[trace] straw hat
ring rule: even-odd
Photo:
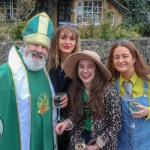
[[[74,53],[67,57],[67,58],[64,64],[64,70],[67,76],[71,78],[72,79],[74,75],[74,73],[75,67],[78,61],[83,60],[90,60],[94,62],[98,65],[101,72],[107,81],[108,80],[111,78],[111,74],[107,68],[101,63],[101,59],[99,55],[96,52],[88,50],[84,50],[83,52],[78,52]]]

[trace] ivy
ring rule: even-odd
[[[150,36],[150,17],[149,19],[150,15],[149,16],[150,12],[150,0],[121,0],[118,2],[120,2],[127,8],[128,8],[129,11],[128,12],[124,17],[124,22],[125,26],[129,27],[138,26],[139,30],[139,33],[143,36]]]

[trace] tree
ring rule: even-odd
[[[4,20],[0,20],[0,41],[9,40],[21,40],[22,38],[22,31],[25,25],[27,20],[28,20],[30,16],[34,11],[36,7],[36,4],[38,0],[16,0],[14,8],[14,14],[15,14],[12,19],[12,20],[7,19],[6,17],[5,10],[7,13],[6,8],[6,6],[0,7],[0,12],[2,12],[3,11],[5,15],[4,14],[4,19],[2,18],[0,18]]]
[[[129,9],[129,12],[125,15],[124,20],[126,26],[137,26],[137,30],[138,29],[140,34],[144,36],[150,36],[150,0],[120,0],[120,1],[123,5]]]
[[[29,16],[32,14],[36,7],[36,4],[38,0],[16,0],[15,16],[15,19],[18,20],[28,20]]]

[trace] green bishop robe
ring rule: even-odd
[[[52,119],[52,98],[50,86],[46,75],[44,70],[36,71],[37,72],[27,70],[23,63],[18,65],[25,69],[16,73],[10,63],[6,63],[0,66],[0,150],[54,150]],[[13,63],[17,62],[17,59],[21,62],[23,60],[19,57],[22,56],[18,53],[17,49],[13,47],[12,54],[16,53],[17,58],[12,61]],[[26,76],[26,80],[24,76],[20,79],[19,78],[23,71]],[[29,83],[25,87],[25,80]],[[12,66],[16,66],[14,64]],[[17,92],[18,89],[18,94]]]

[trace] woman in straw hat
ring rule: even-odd
[[[95,150],[99,149],[108,150],[117,150],[117,134],[121,127],[121,108],[120,104],[119,97],[116,90],[113,85],[108,82],[111,77],[111,74],[101,62],[99,55],[95,52],[87,50],[75,53],[69,56],[66,60],[64,65],[64,69],[67,76],[73,79],[68,91],[70,99],[69,109],[70,108],[69,114],[69,118],[60,123],[57,124],[56,129],[56,133],[60,135],[66,130],[73,128],[73,132],[72,137],[70,143],[70,149],[73,150],[75,149],[75,145],[74,141],[78,138],[83,138],[86,144],[86,150]]]

